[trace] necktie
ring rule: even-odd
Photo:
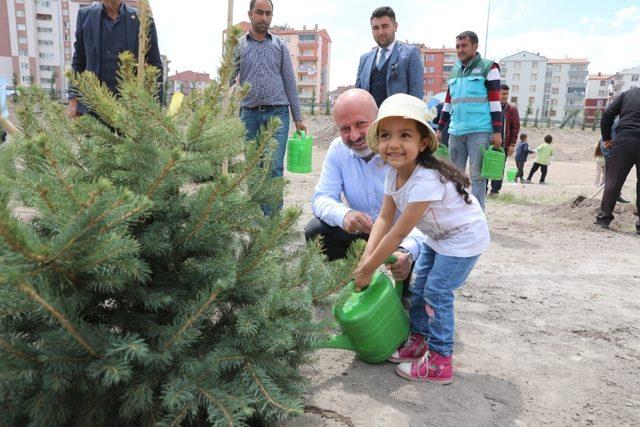
[[[380,70],[383,66],[385,62],[386,58],[386,54],[388,51],[388,49],[386,48],[382,48],[378,59],[377,65],[377,69]]]

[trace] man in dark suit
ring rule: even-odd
[[[424,69],[419,50],[416,46],[406,44],[395,40],[395,34],[398,27],[394,11],[389,7],[378,7],[372,14],[370,21],[373,37],[378,46],[361,56],[357,74],[356,87],[366,90],[372,94],[378,106],[389,96],[399,93],[409,94],[422,100],[424,95]]]
[[[124,51],[130,51],[137,56],[138,52],[138,38],[140,27],[138,16],[138,10],[127,5],[121,0],[102,0],[102,3],[82,8],[78,12],[72,67],[74,72],[79,73],[86,71],[93,72],[114,94],[118,94],[117,85],[117,74],[119,67],[118,55]],[[152,21],[149,30],[149,47],[146,57],[146,63],[155,66],[159,71],[158,79],[160,100],[162,98],[162,65],[155,26]],[[74,117],[89,112],[88,107],[77,101],[75,93],[72,88],[69,94],[69,99],[68,115]]]

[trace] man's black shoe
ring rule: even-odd
[[[604,229],[609,229],[610,220],[603,219],[598,217],[594,223],[594,224],[599,226]]]
[[[618,195],[617,202],[619,203],[626,204],[630,203],[629,201],[625,199],[620,195],[619,197]]]
[[[640,220],[636,222],[635,225],[636,230],[637,234],[640,234]]]

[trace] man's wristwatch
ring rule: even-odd
[[[414,259],[413,260],[413,256],[411,252],[405,248],[401,247],[397,247],[399,248],[395,251],[405,254],[408,254],[409,256],[410,262],[413,263]]]

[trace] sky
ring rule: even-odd
[[[330,88],[354,83],[359,57],[375,45],[370,31],[369,20],[372,11],[378,6],[389,5],[394,9],[398,25],[397,40],[423,43],[430,47],[454,47],[456,35],[465,30],[473,30],[480,36],[479,52],[484,53],[486,43],[488,58],[497,60],[524,50],[551,58],[589,58],[589,72],[611,74],[624,69],[640,65],[640,3],[636,0],[610,0],[606,2],[590,0],[537,0],[533,1],[491,0],[488,40],[485,36],[489,0],[399,0],[382,3],[370,0],[274,0],[274,14],[272,25],[288,25],[300,30],[304,24],[311,29],[315,24],[327,30],[332,40],[331,53]],[[215,78],[222,48],[222,31],[226,28],[227,0],[150,0],[157,27],[161,52],[170,59],[170,74],[187,70],[210,73]],[[247,19],[249,0],[235,0],[234,24]]]

